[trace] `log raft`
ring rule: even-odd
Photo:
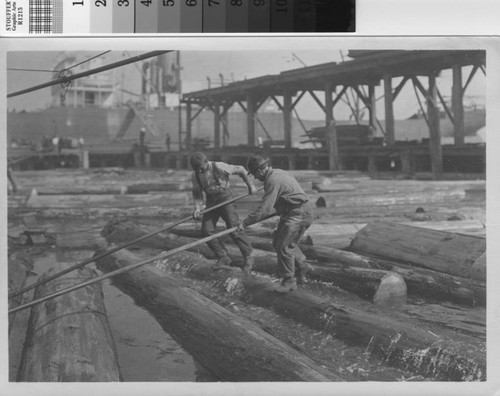
[[[194,358],[222,381],[341,381],[342,379],[326,370],[284,343],[273,337],[249,321],[240,318],[195,291],[179,285],[179,281],[156,268],[147,266],[115,277],[116,285],[152,314],[163,328],[183,346]],[[98,269],[108,272],[142,260],[129,251],[122,250],[97,260]]]
[[[461,341],[451,342],[417,327],[379,314],[352,308],[339,307],[302,290],[280,295],[274,292],[275,285],[271,282],[235,269],[214,271],[209,261],[191,252],[182,252],[173,256],[155,263],[156,267],[182,274],[186,277],[207,281],[222,292],[237,296],[247,303],[271,309],[280,314],[308,326],[314,330],[329,334],[349,344],[361,346],[373,356],[382,360],[387,364],[429,377],[441,380],[467,381],[472,380],[485,380],[485,355],[476,347],[469,345],[467,337]]]
[[[21,382],[97,382],[122,381],[114,342],[107,318],[100,284],[94,284],[34,306],[31,310],[26,337],[17,378]],[[35,299],[83,282],[95,276],[95,272],[87,269],[82,269],[38,286],[35,290]],[[67,267],[59,264],[44,275],[49,276]]]
[[[380,221],[376,221],[368,225],[357,233],[350,246],[350,251],[379,258],[397,261],[463,278],[469,279],[474,275],[482,278],[477,280],[485,281],[485,271],[472,270],[473,265],[486,250],[486,238],[465,235],[427,229],[400,224]]]
[[[330,282],[365,299],[371,299],[375,293],[382,278],[388,272],[394,272],[402,276],[407,284],[409,294],[420,297],[452,301],[456,303],[472,306],[486,306],[486,286],[484,282],[466,279],[423,268],[414,267],[405,264],[372,258],[326,246],[311,246],[300,244],[301,248],[306,257],[320,262],[314,263],[310,278],[321,281]],[[100,233],[110,242],[118,244],[144,235],[148,232],[131,221],[110,221]],[[194,238],[177,235],[160,233],[137,244],[137,247],[160,249],[172,249],[193,242]],[[275,274],[276,264],[276,258],[274,253],[258,252],[256,249],[255,270],[269,274]],[[250,236],[249,238],[254,248],[264,250],[268,252],[274,251],[271,241],[267,238]],[[206,245],[200,245],[188,250],[200,254],[209,259],[215,258],[212,252]],[[227,250],[234,263],[241,261],[241,255],[237,249],[227,244]],[[182,230],[181,235],[194,235],[199,233],[187,230]],[[230,244],[232,240],[225,240]]]

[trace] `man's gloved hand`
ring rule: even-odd
[[[201,210],[199,209],[195,209],[192,213],[192,218],[195,220],[201,220],[201,213],[200,215]]]
[[[252,195],[256,193],[257,192],[257,188],[256,190],[255,186],[251,185],[250,187],[249,185],[249,194]]]
[[[241,232],[244,231],[245,227],[246,228],[243,222],[244,221],[240,221],[238,225],[237,226],[237,232]]]

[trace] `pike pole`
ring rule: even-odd
[[[46,278],[46,279],[34,283],[26,287],[16,291],[8,295],[9,299],[17,296],[45,283],[82,267],[85,265],[107,256],[115,252],[130,246],[162,232],[167,231],[186,221],[190,220],[193,217],[189,216],[167,226],[142,236],[136,239],[117,246],[111,249],[106,251],[99,255],[85,260],[77,264]],[[200,215],[237,201],[252,194],[246,193],[248,194],[243,194],[206,209],[200,212]],[[261,188],[256,191],[263,190]]]
[[[179,247],[145,260],[130,265],[111,272],[74,286],[66,288],[41,298],[19,306],[8,311],[9,315],[28,308],[51,299],[93,284],[102,281],[111,277],[117,275],[127,272],[140,267],[157,260],[163,259],[185,250],[236,231],[238,227],[236,226],[198,240]],[[264,218],[260,221],[253,224],[256,224],[275,216],[275,213]],[[99,257],[103,257],[101,254]]]

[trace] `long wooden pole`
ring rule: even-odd
[[[40,281],[34,283],[22,289],[16,291],[8,295],[8,299],[15,297],[40,285],[57,278],[67,273],[71,272],[97,260],[109,255],[119,250],[123,249],[162,232],[169,230],[182,223],[191,219],[193,217],[189,216],[167,226],[142,236],[133,240],[117,246],[97,256],[85,260],[60,272],[59,272]],[[204,214],[234,202],[250,195],[248,192],[247,194],[243,194],[201,211],[200,214]]]
[[[29,88],[19,91],[8,94],[7,97],[8,98],[20,95],[44,88],[62,83],[67,83],[76,79],[105,71],[132,63],[142,60],[161,55],[173,51],[153,51],[137,56],[124,60],[116,62],[100,67],[73,75],[66,76],[61,78],[57,79]]]
[[[171,250],[165,253],[160,254],[148,259],[122,268],[82,283],[59,291],[41,298],[19,306],[8,311],[9,314],[12,314],[48,300],[93,284],[104,280],[116,275],[121,274],[140,267],[144,265],[173,255],[179,252],[187,250],[193,247],[231,233],[237,230],[238,226],[236,226],[222,231],[216,234],[212,235],[206,237]],[[275,216],[275,213],[260,220],[261,222]],[[253,224],[258,224],[258,222]]]

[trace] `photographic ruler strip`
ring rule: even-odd
[[[5,0],[0,2],[1,36],[83,35],[146,34],[212,33],[284,33],[307,32],[354,32],[355,0]]]

